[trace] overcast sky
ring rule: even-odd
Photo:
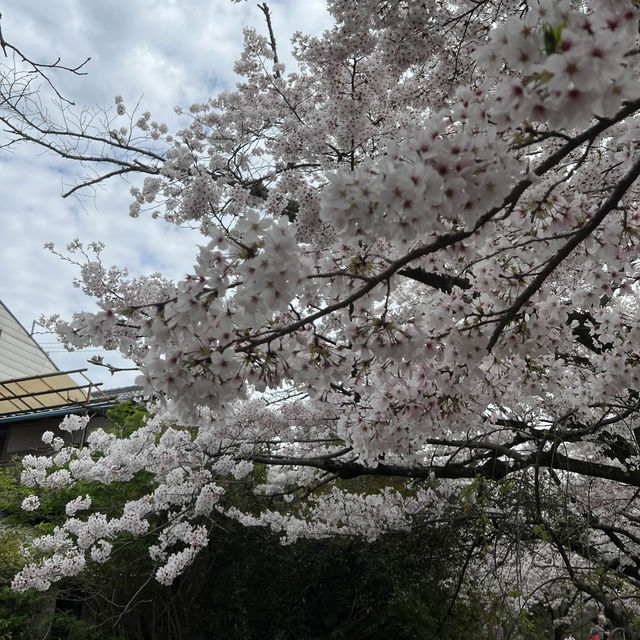
[[[242,48],[242,27],[253,26],[266,35],[263,15],[254,2],[233,3],[227,0],[1,0],[3,37],[34,59],[53,62],[59,55],[65,64],[74,65],[91,56],[86,76],[57,75],[56,82],[61,91],[78,105],[111,107],[115,95],[122,95],[126,105],[132,105],[142,97],[142,111],[150,111],[154,119],[172,124],[174,105],[189,106],[234,85],[233,65]],[[73,183],[77,168],[27,145],[9,152],[0,150],[0,299],[29,331],[38,316],[59,313],[68,319],[74,311],[93,309],[92,303],[72,283],[76,268],[43,250],[43,242],[52,241],[61,249],[76,237],[85,243],[99,239],[107,245],[102,258],[106,264],[127,267],[133,276],[159,271],[176,280],[191,271],[198,235],[156,220],[128,218],[129,185],[118,179],[99,192],[96,199],[80,202],[72,198],[61,199],[62,185]],[[269,1],[281,59],[290,63],[288,52],[290,37],[296,30],[315,34],[330,25],[322,0]],[[91,355],[104,355],[109,361],[120,362],[100,352],[70,354],[63,351],[52,335],[36,334],[36,338],[63,371],[88,366],[88,377],[106,388],[130,384],[136,374],[119,374],[113,378],[105,369],[85,363]]]

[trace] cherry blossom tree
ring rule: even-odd
[[[65,192],[69,195],[119,174],[139,174],[145,179],[132,190],[131,214],[199,228],[203,236],[191,275],[178,283],[155,277],[129,278],[126,270],[102,265],[100,243],[68,247],[80,266],[80,284],[103,310],[50,321],[71,349],[94,345],[119,350],[140,368],[139,382],[155,400],[149,423],[124,439],[97,429],[83,449],[72,448],[50,433],[45,435],[55,454],[24,459],[23,483],[51,489],[83,481],[124,482],[145,471],[155,475],[155,491],[123,505],[121,517],[109,519],[90,510],[90,495],[68,504],[68,520],[54,534],[34,541],[33,561],[14,581],[15,589],[47,588],[51,582],[108,559],[123,534],[147,537],[159,582],[170,583],[215,536],[208,519],[217,512],[249,525],[270,526],[291,543],[301,537],[359,535],[370,538],[448,513],[452,495],[471,495],[497,533],[494,587],[518,577],[522,595],[543,594],[551,577],[597,600],[614,622],[635,616],[633,594],[640,585],[640,430],[640,317],[636,289],[640,223],[638,204],[640,93],[636,68],[640,9],[632,0],[410,2],[405,0],[330,0],[334,27],[320,36],[295,35],[292,45],[297,68],[289,72],[280,62],[268,5],[263,4],[266,37],[247,28],[237,87],[188,108],[189,125],[173,133],[149,114],[130,110],[118,96],[102,122],[82,112],[57,124],[31,96],[4,85],[2,121],[10,145],[28,141],[96,170]],[[248,512],[234,503],[232,487],[243,478],[263,500],[261,510]],[[468,572],[478,571],[483,561],[471,552]],[[83,428],[83,421],[65,421],[63,429]],[[364,478],[361,491],[350,489],[352,478]],[[36,497],[25,500],[25,509],[37,509]],[[505,561],[517,547],[518,563]]]

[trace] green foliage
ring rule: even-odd
[[[78,606],[68,610],[53,609],[56,598],[62,603],[70,592],[77,598],[78,593],[94,592],[93,582],[102,589],[110,583],[118,585],[124,582],[125,589],[133,589],[132,594],[143,584],[152,567],[141,542],[126,540],[126,551],[113,569],[109,566],[90,569],[85,576],[52,589],[47,595],[30,591],[24,594],[14,593],[10,587],[12,578],[24,565],[19,544],[27,539],[50,531],[65,520],[65,504],[78,496],[88,494],[92,497],[93,508],[113,517],[120,514],[121,505],[128,499],[132,499],[150,489],[151,473],[139,472],[130,482],[116,482],[108,486],[98,483],[81,482],[68,489],[51,490],[20,485],[21,462],[17,459],[0,469],[0,512],[2,519],[0,533],[0,640],[26,640],[36,636],[35,626],[42,624],[58,630],[72,633],[72,637],[95,640],[117,640],[108,628],[105,632],[91,631],[78,614]],[[107,413],[114,432],[120,437],[127,437],[143,424],[148,414],[144,408],[128,402],[118,404]],[[39,496],[41,506],[31,513],[21,510],[22,499],[33,493]],[[44,609],[50,613],[41,616]]]
[[[371,544],[354,537],[303,541],[283,547],[275,533],[259,528],[248,529],[219,515],[211,523],[211,543],[194,565],[169,588],[149,579],[155,569],[142,540],[118,539],[114,558],[104,565],[91,564],[83,574],[60,585],[51,594],[13,594],[9,588],[11,578],[22,565],[18,544],[23,531],[36,536],[63,522],[65,504],[79,495],[90,494],[94,509],[119,517],[122,504],[154,489],[152,475],[141,471],[130,481],[109,484],[83,483],[60,491],[38,490],[41,508],[28,514],[19,509],[22,501],[32,490],[19,485],[19,467],[14,465],[0,471],[0,508],[11,527],[0,540],[0,640],[26,640],[39,620],[36,612],[46,610],[45,623],[77,640],[202,640],[217,637],[233,640],[273,638],[280,640],[371,640],[393,638],[398,640],[480,638],[486,636],[486,624],[503,613],[503,605],[481,584],[473,584],[464,573],[467,555],[487,553],[494,523],[487,505],[492,501],[507,510],[512,503],[522,509],[521,487],[504,484],[491,497],[486,482],[480,478],[450,496],[453,517],[447,522],[426,522],[409,532],[388,534]],[[145,423],[147,411],[130,403],[119,404],[107,414],[114,433],[123,438]],[[524,617],[509,624],[525,638],[543,637],[538,621]],[[235,502],[250,511],[257,507],[248,488],[240,483],[229,488]],[[381,479],[356,478],[341,481],[343,487],[354,491],[375,492]],[[266,470],[257,464],[251,481],[259,483]],[[396,489],[407,492],[413,490],[398,479]],[[460,578],[465,586],[456,589]]]
[[[151,599],[145,620],[159,622],[160,610],[168,599],[179,622],[180,636],[148,627],[142,634],[149,638],[199,638],[222,637],[229,640],[254,638],[305,639],[313,640],[346,638],[360,640],[380,638],[415,639],[433,636],[447,640],[462,637],[481,637],[483,618],[480,614],[484,605],[480,595],[477,604],[467,599],[458,602],[448,620],[443,619],[451,603],[452,594],[444,586],[454,566],[449,562],[459,550],[444,530],[428,529],[387,535],[371,545],[358,539],[301,540],[293,546],[282,547],[275,535],[262,529],[247,529],[229,521],[220,521],[204,558],[158,599]],[[197,611],[211,612],[205,617],[189,614]]]
[[[144,406],[134,404],[128,401],[118,403],[107,412],[107,419],[112,426],[111,432],[115,433],[120,437],[125,438],[129,436],[144,425],[149,416],[148,412]]]
[[[1,528],[0,533],[0,640],[30,640],[37,624],[37,613],[42,609],[43,605],[50,596],[32,592],[21,594],[13,592],[10,587],[12,578],[25,564],[20,552],[20,544],[24,541],[25,533],[18,528]]]
[[[28,487],[21,486],[19,481],[21,466],[18,459],[14,459],[4,467],[0,467],[0,516],[12,523],[16,514],[21,511],[20,506],[24,498],[31,493]]]
[[[543,32],[545,53],[548,55],[555,53],[559,48],[561,44],[561,34],[566,25],[566,21],[555,27],[545,24]]]

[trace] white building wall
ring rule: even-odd
[[[54,372],[58,369],[7,308],[0,301],[0,381]]]

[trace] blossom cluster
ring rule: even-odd
[[[415,517],[427,511],[437,499],[435,493],[430,490],[420,490],[414,495],[406,496],[390,488],[386,488],[378,493],[359,494],[346,492],[335,487],[325,495],[314,497],[309,506],[312,512],[304,518],[291,514],[283,514],[277,511],[265,510],[257,517],[232,508],[226,514],[237,519],[246,526],[268,526],[275,532],[280,533],[285,543],[292,544],[301,537],[310,538],[322,538],[338,535],[358,535],[369,541],[374,541],[385,532],[409,529]]]
[[[285,75],[266,39],[247,29],[238,87],[191,107],[191,124],[170,138],[156,169],[133,191],[135,216],[148,206],[171,222],[200,224],[203,236],[192,273],[174,284],[157,275],[137,279],[100,263],[100,246],[70,245],[72,255],[85,257],[79,284],[100,303],[98,312],[77,314],[70,323],[51,320],[71,348],[93,344],[119,349],[140,367],[139,383],[157,399],[147,424],[125,439],[97,428],[80,450],[48,431],[42,439],[55,450],[51,457],[25,456],[22,479],[33,491],[23,508],[38,512],[38,488],[72,487],[76,482],[128,482],[141,471],[153,478],[144,494],[123,504],[117,517],[87,511],[92,500],[84,494],[67,505],[68,520],[54,534],[34,541],[34,559],[16,578],[15,589],[40,588],[114,554],[122,536],[148,536],[157,579],[169,585],[208,542],[210,520],[222,514],[250,526],[269,526],[290,542],[304,536],[359,535],[371,541],[384,532],[448,513],[458,487],[513,474],[527,488],[550,468],[549,482],[603,559],[620,553],[620,566],[637,566],[638,511],[627,485],[605,512],[606,478],[623,477],[633,488],[640,459],[635,433],[640,389],[640,336],[637,291],[640,238],[637,71],[637,7],[625,0],[529,3],[525,12],[520,1],[437,3],[332,0],[335,27],[318,37],[297,35],[293,41],[299,70]],[[521,574],[543,595],[540,557],[562,575],[562,557],[533,532]],[[409,486],[349,492],[342,479],[376,474],[428,479],[430,489]],[[234,503],[229,486],[245,481],[265,508],[246,509]],[[622,550],[590,523],[605,514],[608,522],[629,532]],[[490,578],[503,585],[514,577],[506,561]],[[510,515],[498,499],[490,514],[498,522]],[[83,429],[85,421],[73,418],[64,423],[65,430]],[[139,130],[161,131],[143,115]],[[511,551],[506,537],[496,548],[506,556]]]
[[[472,230],[480,214],[501,203],[521,168],[516,158],[507,152],[507,144],[498,138],[494,130],[483,133],[461,131],[448,136],[444,124],[439,127],[431,121],[425,128],[400,134],[407,141],[389,146],[386,157],[375,163],[364,163],[353,172],[342,170],[331,176],[329,185],[323,190],[321,217],[338,232],[340,239],[371,241],[380,236],[404,246],[412,246],[417,239],[444,233],[458,227]]]
[[[551,128],[577,127],[587,123],[593,116],[612,117],[625,99],[638,97],[637,83],[631,62],[626,56],[636,48],[638,11],[632,3],[625,0],[601,0],[589,3],[589,12],[576,11],[568,0],[557,2],[549,0],[532,6],[523,18],[512,16],[490,34],[490,42],[477,52],[478,63],[488,72],[509,70],[509,76],[497,85],[491,98],[490,117],[501,125],[515,125],[526,120],[548,123]]]

